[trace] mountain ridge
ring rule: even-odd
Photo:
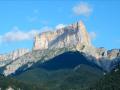
[[[33,65],[35,63],[39,61],[43,63],[63,53],[70,51],[77,51],[83,54],[88,60],[93,62],[100,67],[104,69],[104,70],[109,72],[116,64],[116,62],[119,62],[120,56],[120,49],[106,50],[106,49],[102,47],[103,48],[98,48],[94,47],[91,43],[91,41],[85,26],[83,22],[81,21],[74,24],[72,24],[60,29],[55,30],[57,31],[51,32],[45,32],[41,33],[36,36],[35,37],[34,41],[33,50],[29,52],[25,53],[21,56],[17,58],[10,61],[10,64],[8,63],[2,66],[3,67],[4,67],[2,74],[6,75],[7,76],[11,74],[14,74],[17,70],[18,69],[27,64],[27,67],[22,70],[27,69]],[[1,62],[5,62],[3,59]]]

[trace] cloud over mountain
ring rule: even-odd
[[[57,29],[64,28],[66,26],[63,24],[58,24],[55,28]]]

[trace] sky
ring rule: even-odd
[[[0,3],[0,54],[9,52],[15,50],[19,48],[27,48],[32,49],[33,45],[33,40],[34,34],[42,32],[49,30],[55,30],[56,28],[60,28],[72,23],[74,23],[81,20],[83,21],[92,40],[92,44],[96,47],[104,47],[107,49],[120,48],[120,1],[118,0],[100,0],[102,1],[94,0],[82,0],[84,1],[78,0],[40,0],[42,1],[36,0],[20,0],[22,1],[14,0],[1,0]]]

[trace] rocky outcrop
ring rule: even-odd
[[[120,57],[120,49],[111,49],[113,50],[108,50],[107,53],[107,55],[109,59],[113,59],[117,57]]]
[[[7,54],[1,54],[0,57],[0,66],[2,66],[8,63],[8,62],[12,61],[25,54],[29,52],[29,49],[21,48],[23,49],[19,49],[11,52]]]
[[[55,31],[52,31],[44,32],[40,34],[35,36],[35,40],[33,50],[39,50],[50,49],[57,48],[61,48],[69,46],[69,47],[71,46],[75,46],[79,44],[79,45],[82,44],[80,45],[90,46],[91,44],[89,36],[86,30],[85,26],[81,20],[80,22],[78,22],[74,24],[69,25],[63,28],[61,28]]]

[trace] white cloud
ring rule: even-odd
[[[92,8],[88,3],[80,2],[82,3],[80,3],[72,8],[73,12],[77,15],[89,16],[93,9]]]
[[[95,39],[97,35],[95,31],[94,33],[93,31],[89,33],[91,39],[94,40]]]
[[[22,30],[21,30],[16,26],[14,26],[11,31],[8,32],[3,35],[0,35],[0,44],[5,43],[12,42],[21,41],[28,40],[32,40],[36,33],[38,33],[47,31],[54,30],[52,28],[48,27],[47,26],[39,29],[32,29],[27,32],[25,32]]]
[[[63,24],[59,24],[54,28],[57,29],[64,28],[66,26]]]
[[[0,41],[1,43],[6,42],[13,42],[18,41],[29,40],[33,38],[35,34],[39,32],[39,30],[31,30],[27,32],[24,32],[18,29],[18,27],[14,27],[10,32],[5,33],[5,34],[0,36]]]

